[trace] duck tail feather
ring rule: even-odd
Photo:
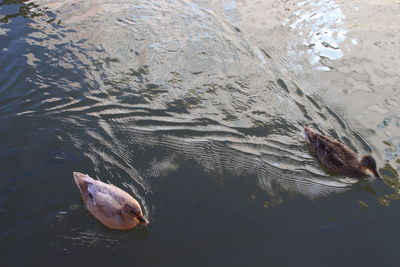
[[[77,186],[83,195],[87,193],[87,179],[85,179],[87,175],[81,174],[83,173],[75,172],[73,174],[74,180]]]

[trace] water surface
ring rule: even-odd
[[[1,264],[7,266],[50,264],[130,264],[153,266],[339,266],[396,266],[399,239],[397,235],[400,161],[399,62],[399,6],[396,2],[353,1],[344,3],[327,0],[254,2],[250,1],[44,1],[4,1],[0,3],[0,119],[1,125],[0,166]],[[125,232],[109,230],[94,219],[85,209],[72,178],[72,171],[80,171],[106,182],[113,183],[134,195],[142,204],[152,225]],[[371,178],[359,182],[327,173],[310,154],[304,140],[302,129],[306,125],[343,141],[360,153],[371,153],[377,159],[384,182],[376,182]]]

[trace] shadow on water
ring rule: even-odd
[[[211,258],[224,265],[234,263],[239,257],[227,257],[229,253],[245,250],[241,243],[249,247],[236,264],[254,262],[258,266],[265,262],[279,263],[283,251],[293,250],[290,240],[300,246],[303,239],[311,240],[314,250],[325,240],[318,235],[336,233],[334,240],[351,231],[355,231],[360,218],[369,219],[370,225],[379,224],[359,207],[377,212],[399,198],[398,147],[395,134],[383,147],[370,144],[367,138],[375,132],[353,121],[339,105],[314,86],[308,70],[328,71],[319,65],[328,60],[338,60],[344,56],[339,48],[346,35],[341,7],[333,1],[286,1],[284,10],[291,14],[283,24],[281,18],[272,21],[279,24],[276,29],[267,21],[259,30],[255,24],[264,20],[258,17],[257,4],[242,6],[234,1],[93,1],[2,1],[0,11],[1,65],[6,71],[0,77],[0,121],[8,127],[2,129],[1,160],[7,163],[0,168],[0,214],[7,216],[0,224],[5,230],[0,236],[11,263],[39,262],[40,257],[28,252],[35,244],[51,263],[50,251],[63,256],[71,263],[85,253],[98,257],[98,251],[140,251],[137,261],[161,264],[163,260],[183,266],[185,253],[200,265],[209,263]],[[150,227],[121,232],[106,229],[85,210],[72,181],[72,171],[80,171],[123,188],[137,197],[152,222]],[[374,184],[367,181],[356,184],[354,179],[329,175],[309,153],[302,132],[305,124],[344,142],[360,153],[384,152],[387,162],[380,171],[386,183]],[[309,32],[310,46],[290,41],[296,31]],[[398,116],[391,116],[378,129],[397,129]],[[324,13],[334,12],[336,24],[326,20]],[[357,204],[344,209],[347,219],[340,213],[338,205]],[[256,20],[247,22],[245,14],[250,12]],[[318,34],[327,24],[332,31]],[[281,27],[286,27],[287,35],[278,34]],[[327,254],[323,253],[315,262],[320,263]],[[204,259],[193,251],[205,252]],[[309,23],[316,20],[315,27],[309,28]],[[307,60],[298,64],[302,54]],[[330,34],[337,37],[329,44]],[[160,257],[155,259],[150,253],[158,253]],[[295,219],[297,226],[290,225]]]

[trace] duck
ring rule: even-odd
[[[370,155],[365,155],[360,158],[358,156],[350,147],[332,138],[322,135],[307,127],[304,127],[304,132],[310,147],[310,148],[322,165],[323,165],[330,170],[338,174],[354,178],[361,178],[366,176],[370,172],[374,175],[376,179],[382,179],[377,170],[377,165],[375,159]]]
[[[73,177],[77,186],[79,189],[83,200],[89,212],[98,220],[106,226],[112,229],[123,230],[129,230],[140,224],[148,226],[149,222],[144,216],[139,202],[129,194],[121,189],[111,184],[108,184],[92,178],[86,174],[83,174],[79,172],[73,172]]]

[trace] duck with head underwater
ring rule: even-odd
[[[382,179],[377,170],[376,162],[372,156],[368,155],[364,155],[360,160],[355,152],[351,148],[340,142],[331,138],[322,135],[307,127],[304,127],[305,134],[311,149],[322,164],[329,169],[339,174],[350,177],[357,178],[361,178],[365,176],[370,172],[378,179]]]

